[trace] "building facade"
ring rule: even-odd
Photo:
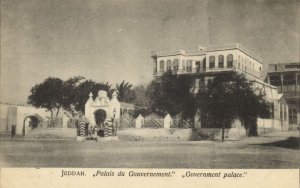
[[[27,105],[14,104],[0,103],[0,134],[7,134],[11,132],[12,126],[13,125],[17,126],[16,127],[16,134],[19,135],[25,135],[31,131],[33,127],[30,127],[30,123],[29,122],[34,119],[38,119],[39,120],[39,124],[43,124],[42,119],[47,119],[47,117],[50,117],[50,112],[45,109],[37,108]]]
[[[167,71],[171,71],[175,74],[186,75],[194,75],[206,73],[213,73],[236,70],[244,74],[251,79],[260,79],[260,73],[262,69],[262,60],[246,49],[239,44],[232,44],[234,45],[215,46],[206,48],[200,47],[196,50],[186,51],[182,50],[171,52],[165,52],[153,51],[151,55],[153,59],[154,67],[154,77],[160,76]]]
[[[290,126],[296,128],[294,127],[299,126],[300,122],[300,62],[296,63],[285,63],[271,64],[269,65],[269,69],[267,75],[266,81],[270,84],[277,86],[278,92],[284,95],[286,99],[289,106],[289,120]]]
[[[287,113],[287,105],[283,96],[278,95],[277,88],[274,86],[261,80],[262,64],[262,60],[251,52],[239,44],[232,44],[228,45],[216,46],[206,48],[200,47],[196,50],[187,51],[181,50],[170,52],[166,52],[154,51],[150,53],[153,60],[154,68],[154,77],[158,77],[164,74],[165,72],[170,71],[175,75],[194,77],[194,87],[196,91],[205,86],[209,80],[213,79],[216,75],[220,74],[236,72],[242,74],[244,74],[247,79],[253,82],[253,86],[265,92],[266,96],[266,100],[273,104],[275,109],[272,109],[272,121],[260,121],[268,127],[275,128],[281,130],[287,130],[288,126],[288,118],[283,118],[289,115],[274,115]]]

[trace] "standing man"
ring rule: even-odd
[[[11,133],[12,139],[13,139],[16,132],[16,125],[12,125]]]

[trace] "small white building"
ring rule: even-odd
[[[102,110],[105,111],[106,115],[106,118],[114,118],[115,121],[118,121],[120,117],[120,103],[117,98],[117,94],[115,91],[112,95],[112,99],[109,99],[108,95],[107,97],[107,92],[103,90],[101,90],[98,92],[98,96],[97,96],[94,101],[92,97],[93,97],[92,93],[90,93],[89,98],[85,105],[85,117],[88,119],[91,124],[96,124],[95,119],[94,113],[98,110]]]
[[[43,126],[43,123],[46,123],[47,118],[51,117],[50,116],[50,112],[45,109],[40,108],[36,108],[32,106],[28,105],[12,104],[5,103],[5,104],[1,103],[0,106],[0,116],[1,120],[0,125],[0,133],[11,133],[12,125],[16,125],[16,134],[19,135],[25,135],[33,128],[31,127],[30,126],[30,122],[32,118],[37,120],[39,124],[39,126]]]

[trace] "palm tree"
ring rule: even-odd
[[[128,82],[124,82],[126,81],[124,79],[120,84],[116,84],[116,88],[118,92],[118,100],[121,102],[133,102],[133,101],[136,97],[135,98],[135,93],[133,89],[132,91],[132,87],[133,85]]]

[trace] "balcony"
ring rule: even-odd
[[[300,91],[284,91],[283,94],[287,99],[298,99],[296,98],[300,99]]]
[[[207,74],[212,74],[224,72],[233,71],[238,71],[243,73],[244,74],[248,74],[258,78],[260,78],[260,72],[257,71],[249,67],[245,67],[245,69],[241,69],[237,64],[237,61],[233,61],[233,65],[230,67],[216,67],[212,68],[202,67],[200,66],[195,68],[189,67],[184,68],[186,69],[171,70],[173,74],[182,75],[188,75]],[[157,71],[159,72],[154,72],[154,75],[155,77],[163,75],[166,71]]]
[[[233,71],[237,68],[233,67],[229,68],[204,68],[206,69],[200,68],[188,68],[188,67],[185,69],[171,70],[172,74],[183,75],[193,75],[209,73],[215,73],[220,72]],[[162,75],[167,71],[157,71],[159,72],[154,72],[154,76],[157,77]]]
[[[278,64],[271,64],[270,63],[268,72],[271,73],[275,73],[292,72],[299,72],[300,70],[300,63],[288,63],[282,64],[284,63],[280,64],[280,63]]]

